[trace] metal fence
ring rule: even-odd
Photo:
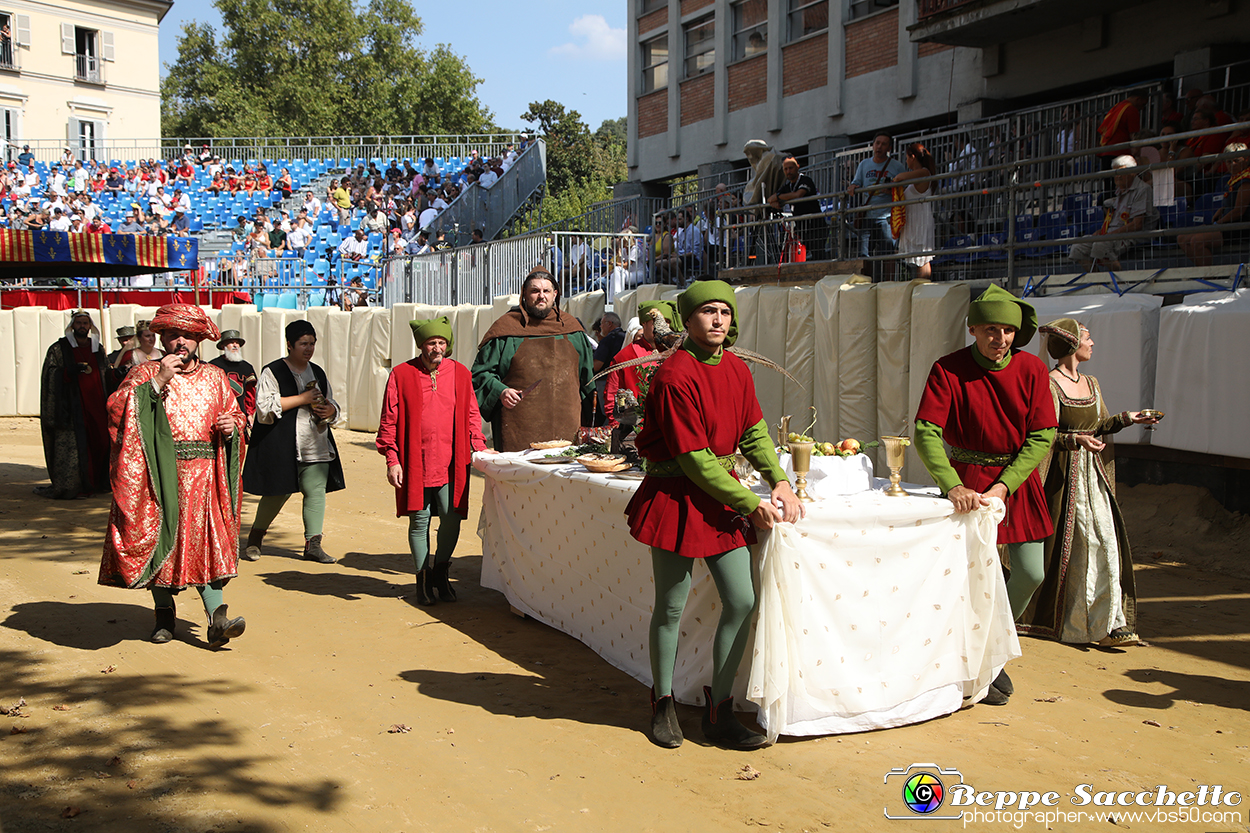
[[[333,160],[353,164],[374,161],[388,163],[390,159],[460,159],[466,164],[475,151],[482,157],[498,156],[511,144],[518,146],[529,134],[519,133],[394,136],[234,137],[175,137],[97,140],[88,155],[98,161],[149,159],[169,160],[181,156],[187,144],[197,153],[207,144],[214,155],[230,161],[263,160]],[[63,139],[22,139],[16,145],[29,145],[36,159],[47,161],[59,161],[66,144]],[[11,146],[8,150],[10,158],[14,158],[21,147]]]
[[[646,254],[647,236],[629,233],[588,235],[569,232],[545,232],[422,255],[391,258],[383,263],[381,303],[389,308],[397,303],[422,303],[435,305],[490,304],[493,298],[519,293],[525,276],[538,264],[552,273],[563,297],[594,290],[621,291],[649,281]]]
[[[482,230],[484,239],[492,239],[505,227],[521,206],[543,190],[546,177],[546,148],[544,140],[536,140],[520,154],[513,165],[488,189],[475,182],[468,186],[447,208],[440,212],[427,229],[433,236],[443,232],[453,246],[471,238],[472,229]]]

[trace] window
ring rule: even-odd
[[[694,77],[711,70],[715,63],[715,32],[714,17],[710,15],[686,25],[685,30],[685,77]]]
[[[849,11],[849,20],[855,20],[898,5],[898,0],[851,0]]]
[[[733,5],[733,59],[737,60],[764,53],[767,47],[767,0],[744,0]]]
[[[73,55],[75,60],[75,79],[98,84],[103,84],[102,61],[114,61],[113,34],[62,23],[61,27],[62,53]]]
[[[827,30],[828,26],[828,0],[788,0],[788,24],[789,40],[793,41],[816,32]]]
[[[640,14],[644,15],[662,8],[666,8],[668,4],[668,0],[641,0],[640,7]]]
[[[642,92],[646,93],[659,89],[667,87],[668,83],[667,75],[668,71],[668,39],[666,34],[642,43],[642,59],[643,75]]]
[[[94,120],[71,117],[68,121],[68,129],[67,133],[68,143],[74,151],[76,157],[84,160],[97,158],[97,150],[102,149],[105,122],[98,120]]]

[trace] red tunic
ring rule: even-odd
[[[387,382],[376,443],[388,466],[397,464],[403,467],[403,485],[395,490],[397,517],[421,510],[425,505],[424,488],[452,482],[451,503],[463,518],[468,514],[468,471],[472,450],[485,450],[486,444],[481,429],[481,418],[468,369],[454,360],[444,359],[438,371],[438,389],[434,390],[429,372],[424,369],[419,356],[393,369]],[[430,413],[433,418],[423,419],[423,413]]]
[[[644,428],[637,440],[637,450],[644,459],[655,462],[671,460],[679,454],[707,448],[717,456],[733,455],[743,434],[762,419],[752,377],[743,360],[725,351],[718,365],[705,365],[684,349],[676,351],[655,374],[644,407]],[[756,534],[748,519],[706,493],[684,475],[664,477],[646,476],[625,510],[633,537],[642,543],[695,559],[716,555],[756,542]]]
[[[1025,351],[1013,351],[1009,364],[995,372],[981,367],[972,355],[975,345],[941,357],[931,369],[916,418],[941,426],[946,444],[967,450],[995,454],[1015,454],[1022,448],[1028,432],[1057,427],[1047,368],[1037,356]],[[998,528],[998,544],[1044,540],[1054,530],[1039,475],[1034,469],[1017,491],[1006,499],[1007,516]],[[965,486],[981,493],[992,485],[1006,466],[984,466],[950,461]]]
[[[92,372],[82,374],[77,367],[68,369],[79,386],[82,415],[87,442],[88,458],[88,485],[104,481],[104,475],[108,471],[111,446],[108,427],[107,398],[96,354],[92,349],[90,340],[83,339],[73,349],[74,360],[81,366],[88,366]]]
[[[656,363],[651,363],[615,370],[607,377],[604,396],[604,411],[609,424],[615,424],[614,412],[616,392],[623,387],[631,391],[636,395],[639,393],[639,371]],[[654,352],[652,348],[641,342],[635,341],[621,349],[612,360],[612,365],[618,365]]]

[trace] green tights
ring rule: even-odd
[[[656,698],[671,694],[673,676],[676,663],[681,616],[688,596],[694,564],[700,560],[707,564],[719,593],[722,609],[715,633],[712,654],[713,662],[712,703],[718,703],[731,696],[734,678],[746,648],[751,618],[756,602],[749,549],[743,547],[703,559],[688,558],[656,547],[651,547],[656,597],[650,628],[650,656]]]
[[[424,505],[422,509],[409,514],[408,540],[415,567],[417,571],[450,561],[458,540],[462,518],[450,504],[450,482],[440,487],[425,487],[424,492]],[[429,528],[432,514],[439,518],[436,550],[431,563]]]
[[[330,468],[330,462],[297,463],[299,490],[303,498],[302,505],[303,526],[305,539],[322,534],[325,513],[326,489]],[[252,531],[265,532],[291,495],[268,495],[260,498],[252,527]]]
[[[199,593],[207,615],[211,618],[212,614],[223,602],[223,589],[225,585],[225,580],[218,580],[206,585],[195,586]],[[152,586],[150,590],[156,608],[169,608],[174,607],[174,593],[168,588],[164,587]]]
[[[1007,588],[1013,620],[1018,620],[1027,607],[1035,592],[1042,583],[1045,575],[1043,540],[1007,544],[1011,567]]]

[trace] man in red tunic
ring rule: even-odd
[[[397,517],[409,517],[409,543],[416,571],[418,605],[455,601],[457,595],[449,582],[450,560],[458,539],[460,523],[468,515],[469,471],[472,452],[486,450],[479,410],[468,368],[450,358],[454,337],[447,317],[410,323],[420,355],[394,368],[388,379],[375,446],[386,459],[388,483],[395,488]],[[436,551],[431,560],[429,530],[431,514],[439,517]]]
[[[644,407],[644,427],[636,443],[648,473],[626,509],[632,536],[651,547],[656,596],[650,627],[650,654],[653,679],[651,738],[659,747],[676,748],[683,740],[671,693],[680,624],[696,559],[702,559],[713,576],[723,606],[712,646],[713,685],[704,687],[706,706],[702,730],[710,741],[733,749],[754,749],[766,744],[766,738],[742,725],[733,714],[732,684],[743,655],[756,601],[748,545],[757,542],[752,524],[767,529],[779,521],[794,522],[805,514],[778,461],[756,397],[751,375],[743,361],[723,348],[733,345],[736,304],[732,288],[720,280],[697,282],[678,298],[678,308],[688,334],[684,344],[656,371]],[[739,483],[733,472],[734,453],[738,448],[773,488],[766,501]]]
[[[98,330],[86,310],[75,310],[64,335],[47,350],[41,374],[41,425],[46,464],[51,486],[35,488],[36,494],[59,499],[70,499],[108,491],[108,466],[110,447],[106,409],[106,384],[108,363],[99,339]]]
[[[246,420],[223,371],[197,358],[199,341],[219,338],[218,329],[199,306],[172,303],[158,309],[149,329],[159,334],[166,356],[134,367],[108,402],[109,424],[113,439],[112,469],[113,499],[99,577],[100,585],[149,589],[154,599],[156,625],[150,640],[160,644],[172,640],[177,622],[173,595],[192,585],[199,591],[209,622],[206,641],[213,650],[242,634],[246,624],[242,617],[230,618],[222,593],[225,584],[237,574],[241,467],[242,459],[241,430]]]
[[[681,330],[681,323],[677,318],[676,309],[671,301],[649,301],[639,305],[637,314],[641,324],[641,331],[634,341],[620,350],[612,360],[611,365],[619,365],[655,352],[654,333],[655,322],[650,315],[650,310],[658,309],[675,332]],[[615,417],[615,399],[617,391],[624,387],[638,397],[641,392],[641,377],[647,369],[656,367],[659,363],[653,362],[612,371],[607,378],[604,397],[604,410],[608,425],[615,428],[618,423]]]
[[[916,417],[916,450],[932,477],[959,513],[971,512],[996,497],[1006,504],[1006,516],[997,529],[997,543],[1006,546],[1009,556],[1007,589],[1014,619],[1021,615],[1044,578],[1044,541],[1054,531],[1037,468],[1052,443],[1058,424],[1050,392],[1047,366],[1034,354],[1020,349],[1030,341],[1038,328],[1034,308],[993,284],[970,305],[966,324],[977,343],[939,359],[931,369]],[[1014,689],[1004,670],[993,683],[984,701],[992,705],[1004,705]],[[943,441],[952,448],[948,460]]]

